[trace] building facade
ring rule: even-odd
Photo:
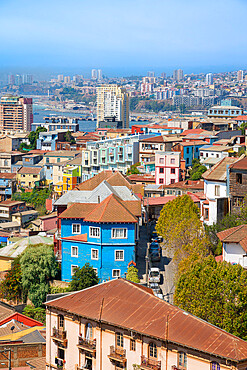
[[[178,152],[167,152],[163,151],[165,152],[156,152],[155,155],[155,179],[156,185],[168,185],[173,184],[179,181],[180,179],[180,153]]]
[[[33,122],[32,98],[28,98],[18,97],[9,95],[1,98],[0,105],[0,130],[5,131],[15,130],[18,131],[31,131],[31,126]]]

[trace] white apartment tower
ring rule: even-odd
[[[237,80],[241,82],[242,80],[243,82],[243,70],[239,70],[237,73]]]
[[[98,69],[98,80],[102,80],[102,70],[100,69]]]
[[[208,73],[207,75],[206,73],[206,80],[205,81],[207,85],[212,85],[213,83],[213,77],[212,73]]]
[[[97,88],[97,125],[99,125],[99,121],[103,121],[107,118],[115,118],[116,121],[122,121],[122,128],[129,128],[129,95],[125,89],[115,84],[105,84]]]
[[[174,70],[173,74],[173,78],[175,81],[179,81],[183,80],[183,70],[181,69],[177,69],[179,70]]]
[[[92,69],[91,74],[91,78],[93,79],[97,79],[97,70],[96,69]]]

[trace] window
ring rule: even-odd
[[[180,367],[182,369],[187,369],[187,356],[184,352],[180,352],[178,355],[178,367]]]
[[[98,260],[98,249],[91,249],[91,259],[94,260]]]
[[[159,184],[163,184],[164,183],[164,179],[159,179]]]
[[[208,153],[206,153],[206,157],[208,157]]]
[[[236,176],[236,183],[242,184],[242,174],[237,173]]]
[[[175,158],[171,158],[171,164],[175,164]]]
[[[76,246],[71,246],[71,256],[74,257],[78,257],[78,247]]]
[[[49,158],[46,158],[46,163],[49,163]]]
[[[149,357],[157,358],[157,347],[155,343],[151,342],[149,345]]]
[[[121,347],[123,347],[123,334],[119,332],[117,332],[115,337],[116,341],[116,346]]]
[[[171,174],[175,174],[175,168],[171,168]]]
[[[131,339],[130,342],[130,351],[136,351],[136,341],[133,339]]]
[[[171,184],[174,184],[175,183],[175,179],[171,179]]]
[[[124,261],[124,250],[115,250],[115,261]]]
[[[188,155],[189,152],[189,148],[186,148],[186,152]]]
[[[118,269],[113,269],[112,272],[112,277],[115,278],[120,277],[120,270]]]
[[[57,355],[58,359],[64,360],[65,358],[65,353],[64,349],[63,349],[59,347],[58,348],[58,357]]]
[[[216,154],[216,158],[219,158],[219,154]]]
[[[100,237],[100,228],[98,227],[89,227],[89,233],[90,237],[96,237],[94,238]]]
[[[220,370],[220,365],[216,362],[212,362],[211,365],[211,370]]]
[[[244,198],[242,197],[233,197],[233,205],[237,207],[239,207],[243,205]]]
[[[72,233],[75,234],[80,234],[81,232],[81,225],[79,224],[72,224]]]
[[[164,173],[164,168],[162,167],[159,168],[159,173]]]
[[[91,340],[93,336],[93,328],[91,323],[87,323],[85,327],[85,338],[89,340]]]
[[[164,158],[159,158],[159,162],[160,164],[164,164]]]
[[[58,327],[64,329],[64,316],[63,315],[59,315],[58,318]]]
[[[209,208],[204,208],[204,218],[205,220],[209,220]]]
[[[75,269],[79,267],[76,265],[72,265],[71,268],[71,276],[73,276],[75,272]]]
[[[215,185],[215,196],[220,196],[220,186],[219,185]]]
[[[127,228],[113,228],[112,231],[112,238],[117,239],[127,238]]]

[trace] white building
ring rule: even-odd
[[[219,159],[219,160],[229,156],[229,153],[228,153],[231,148],[231,147],[223,145],[204,145],[203,147],[199,148],[200,158],[201,163],[203,164],[203,161],[209,158],[214,158]]]
[[[222,254],[224,261],[229,262],[233,264],[240,264],[242,267],[247,268],[247,224],[245,224],[222,231],[217,234],[217,235],[222,243],[223,247]]]
[[[206,171],[203,175],[204,183],[204,193],[207,199],[201,202],[201,207],[202,221],[208,225],[212,225],[218,221],[228,213],[229,209],[229,204],[227,184],[227,168],[238,159],[231,157],[226,157],[221,160],[215,165],[210,169]]]
[[[207,85],[212,85],[213,83],[213,77],[212,73],[208,73],[207,75],[206,73],[206,80],[205,81]]]

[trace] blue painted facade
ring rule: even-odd
[[[74,224],[80,224],[80,235],[87,234],[87,242],[81,242],[62,239],[62,281],[70,281],[72,277],[72,270],[73,266],[83,267],[87,262],[96,269],[100,282],[114,278],[114,270],[119,270],[119,275],[124,278],[127,271],[129,262],[135,261],[135,250],[136,228],[135,223],[125,223],[121,224],[117,223],[93,223],[85,222],[81,219],[61,219],[61,238],[72,236],[74,236],[72,226]],[[112,237],[112,228],[122,228],[127,229],[127,233],[126,238],[117,239]],[[90,227],[99,227],[100,229],[99,237],[90,237]],[[123,260],[116,260],[116,251],[123,251]],[[77,247],[79,256],[75,257],[72,254],[72,247]],[[97,260],[94,257],[94,252],[91,250],[97,250],[98,256]]]
[[[16,181],[15,179],[1,178],[0,176],[0,186],[1,196],[2,200],[6,200],[7,198],[11,198],[11,197],[16,190]]]
[[[198,145],[184,145],[183,148],[183,157],[185,161],[185,164],[186,168],[192,166],[192,160],[195,159],[200,159],[199,150],[204,144],[200,144]]]

